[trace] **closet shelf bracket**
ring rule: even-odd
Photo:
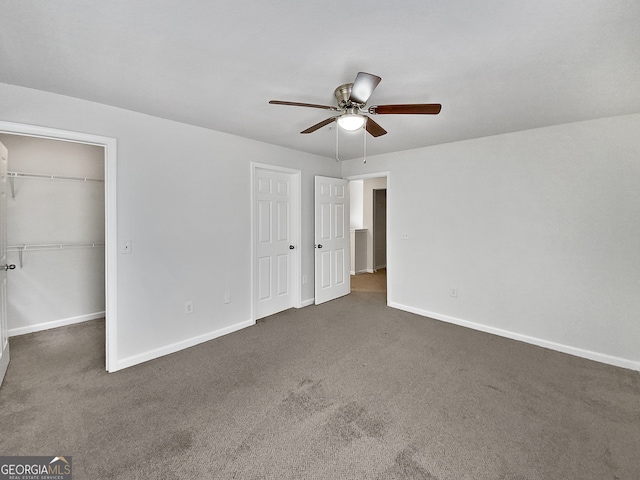
[[[17,247],[18,248],[19,264],[21,270],[23,267],[23,255],[24,247]]]

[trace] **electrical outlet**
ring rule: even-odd
[[[194,306],[193,301],[189,301],[185,303],[185,314],[192,314],[194,311]]]
[[[302,282],[303,284],[307,284],[307,277],[308,276],[304,275],[302,277]]]
[[[407,233],[401,233],[400,237],[402,241],[403,240],[408,240],[409,238],[409,234]]]
[[[132,253],[132,241],[130,240],[126,240],[122,246],[122,254],[128,254]]]
[[[458,288],[456,287],[450,287],[450,296],[453,297],[457,297],[458,295]]]
[[[231,294],[228,292],[224,294],[224,303],[227,304],[231,302]]]

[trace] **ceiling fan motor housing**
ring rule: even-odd
[[[338,104],[340,108],[350,108],[353,104],[350,99],[351,94],[353,85],[353,83],[347,83],[336,88],[334,94],[337,100]]]

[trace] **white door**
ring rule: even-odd
[[[292,173],[256,168],[254,176],[254,218],[256,262],[254,271],[255,319],[261,318],[294,307],[297,277],[295,269],[298,245],[295,223],[295,213],[297,208],[296,191],[296,176]]]
[[[7,245],[6,241],[7,237],[6,231],[7,227],[6,205],[8,186],[8,178],[7,174],[8,166],[8,152],[6,147],[0,141],[0,246],[0,385],[4,378],[9,362],[10,356],[8,338],[7,309],[7,270],[8,270],[6,249]]]
[[[350,244],[349,193],[347,180],[326,177],[316,176],[315,181],[315,305],[346,295],[350,293]]]

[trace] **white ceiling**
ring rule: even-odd
[[[377,74],[383,79],[368,104],[440,103],[444,106],[438,116],[382,115],[374,118],[390,133],[381,137],[367,139],[367,153],[371,155],[581,120],[640,112],[640,2],[636,0],[540,0],[536,1],[478,0],[350,0],[301,1],[297,0],[135,0],[0,0],[0,82],[39,89],[133,110],[325,156],[335,156],[336,130],[328,127],[306,136],[298,132],[332,115],[329,111],[267,104],[270,99],[334,105],[333,91],[338,85],[353,81],[358,70]],[[340,158],[353,158],[362,154],[363,134],[340,133]]]

